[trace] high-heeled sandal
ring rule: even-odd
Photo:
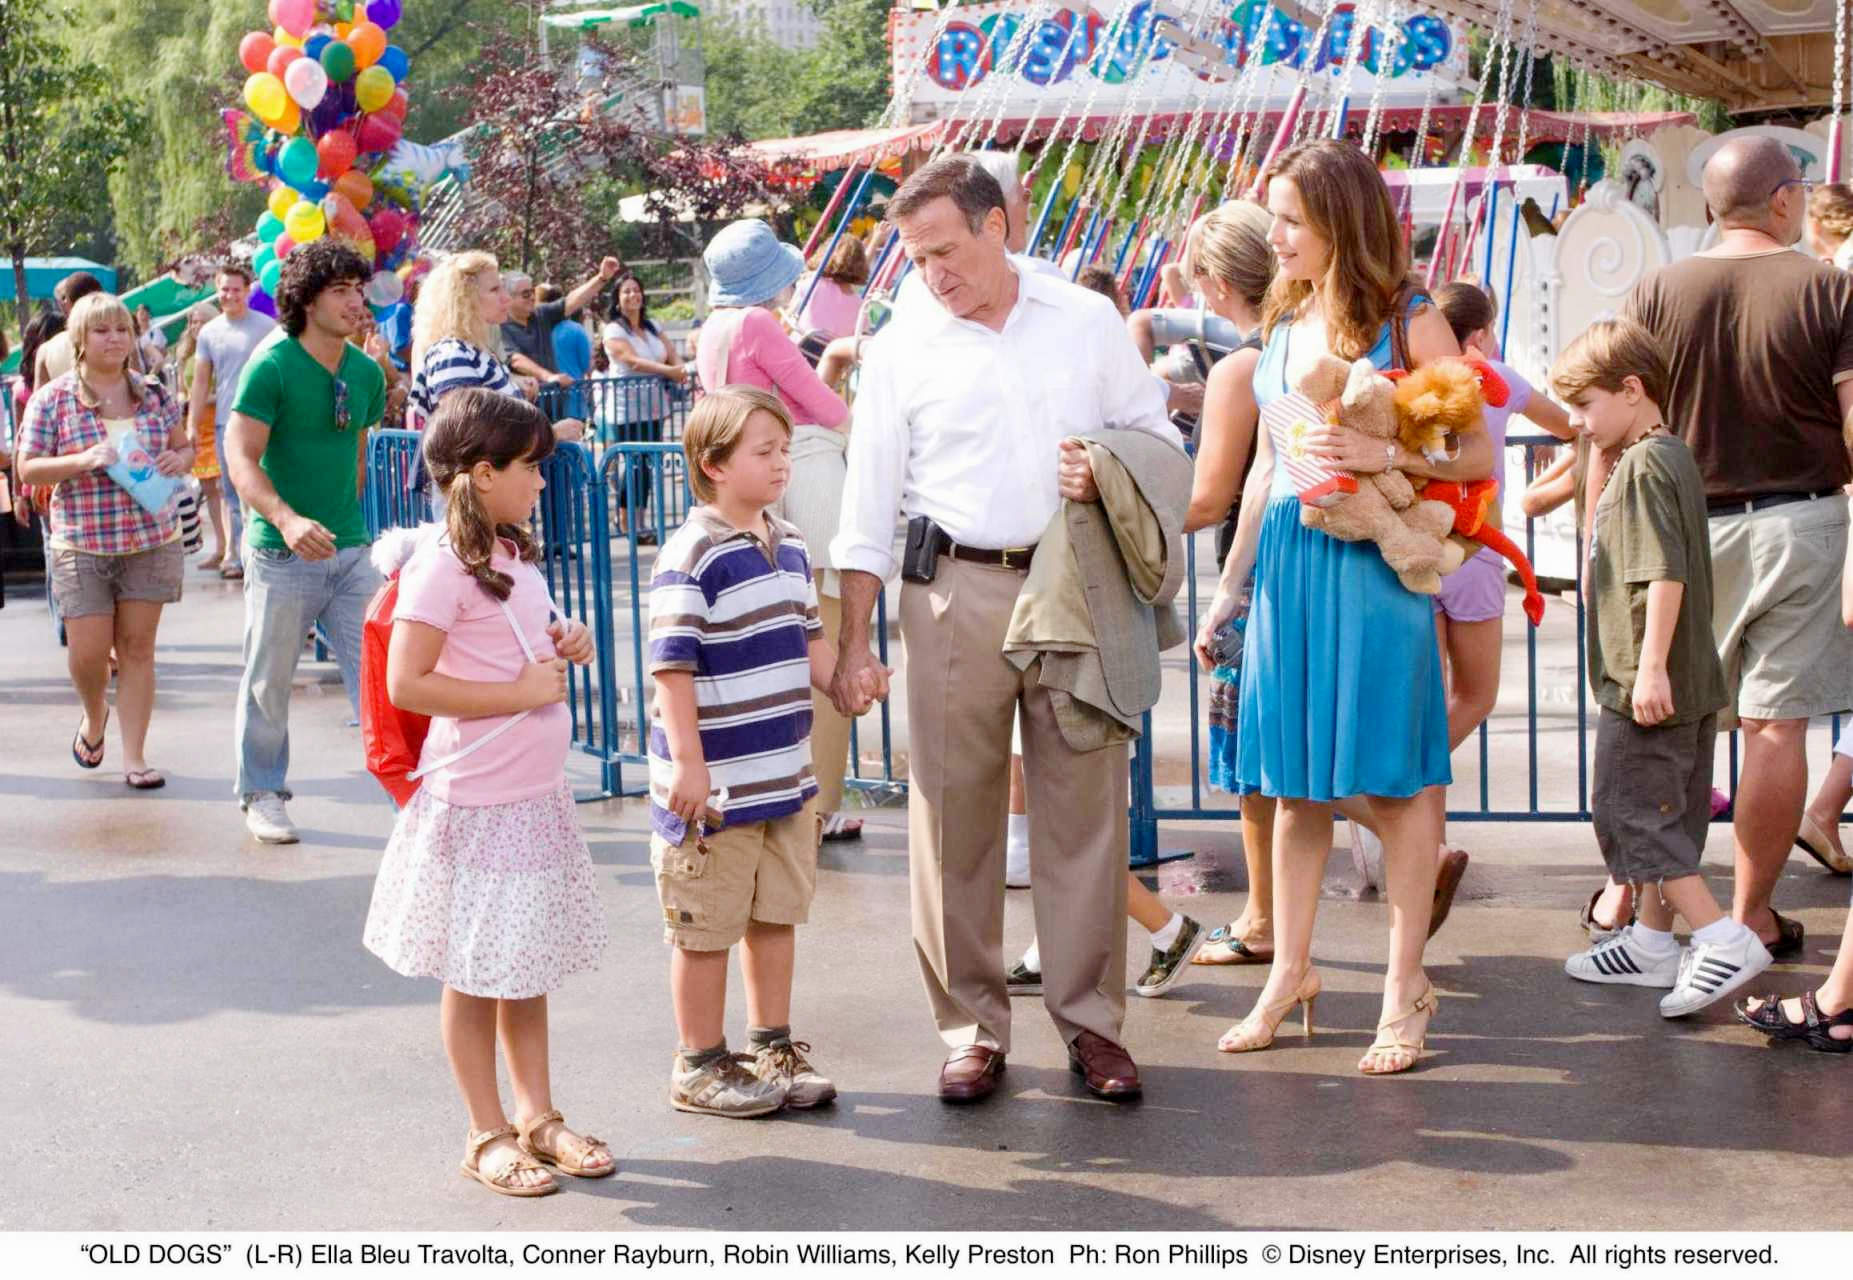
[[[1424,993],[1406,1009],[1399,1014],[1383,1019],[1378,1026],[1376,1038],[1359,1063],[1359,1072],[1370,1075],[1398,1074],[1410,1070],[1422,1056],[1427,1032],[1438,1009],[1437,994],[1431,982]],[[1421,1036],[1412,1041],[1403,1034],[1403,1025],[1422,1012],[1429,1016],[1429,1023],[1424,1025]],[[1373,1069],[1367,1064],[1388,1054],[1389,1061],[1401,1063],[1384,1069]]]
[[[1274,1040],[1280,1024],[1296,1004],[1304,1007],[1304,1035],[1309,1039],[1313,1033],[1313,1006],[1323,987],[1318,970],[1309,969],[1294,992],[1285,999],[1272,1005],[1259,1004],[1240,1022],[1232,1026],[1217,1042],[1219,1052],[1236,1053],[1256,1051],[1269,1047]]]

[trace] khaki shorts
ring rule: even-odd
[[[1592,817],[1595,835],[1609,873],[1618,882],[1654,883],[1698,874],[1710,823],[1711,788],[1717,715],[1674,726],[1639,727],[1630,717],[1600,706],[1593,763]]]
[[[185,558],[179,538],[142,552],[119,555],[103,555],[57,547],[49,548],[52,592],[61,615],[68,618],[113,614],[118,601],[142,601],[161,604],[174,604],[182,598]]]
[[[1802,719],[1845,710],[1853,703],[1853,636],[1842,622],[1840,586],[1848,542],[1848,502],[1839,495],[1783,505],[1747,515],[1716,516],[1709,521],[1714,580],[1713,633],[1738,717],[1758,720]],[[1726,709],[1720,728],[1736,726]]]
[[[726,827],[699,840],[692,829],[680,846],[672,846],[658,834],[651,835],[651,860],[663,908],[666,943],[696,951],[723,951],[742,939],[749,922],[783,925],[805,924],[815,889],[817,856],[821,826],[814,800],[808,800],[800,812],[772,820]]]

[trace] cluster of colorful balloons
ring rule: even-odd
[[[241,95],[251,117],[241,131],[250,148],[249,178],[269,183],[267,208],[254,228],[261,244],[253,263],[259,286],[253,305],[272,310],[282,263],[294,247],[328,236],[346,242],[375,266],[366,297],[377,308],[397,303],[404,289],[397,269],[416,253],[417,193],[377,189],[371,173],[384,167],[401,143],[408,101],[403,82],[409,70],[409,57],[387,37],[402,15],[402,0],[268,0],[272,31],[250,31],[240,42],[239,57],[248,74]]]

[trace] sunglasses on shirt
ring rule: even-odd
[[[338,432],[346,433],[350,428],[351,422],[348,387],[346,383],[338,377],[333,378],[335,424]]]

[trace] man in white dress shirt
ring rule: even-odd
[[[833,692],[841,708],[853,704],[865,670],[882,671],[869,648],[869,620],[880,585],[898,569],[893,549],[897,516],[930,518],[940,555],[931,581],[908,580],[900,596],[910,731],[910,855],[914,941],[935,1022],[952,1052],[940,1073],[939,1094],[947,1102],[975,1102],[995,1091],[1009,1046],[1010,1012],[1003,974],[1003,839],[1012,718],[1020,702],[1030,803],[1034,907],[1042,949],[1044,1001],[1090,1091],[1119,1100],[1139,1093],[1138,1069],[1119,1042],[1124,1010],[1128,755],[1125,745],[1080,754],[1067,747],[1036,665],[1021,673],[1002,656],[1004,637],[1037,540],[1063,501],[1099,498],[1084,450],[1063,439],[1104,428],[1141,430],[1182,446],[1119,315],[1104,297],[1020,267],[1007,255],[1005,199],[995,179],[968,156],[933,161],[907,181],[888,206],[906,252],[939,306],[906,308],[867,346],[850,447],[842,521],[831,551],[841,574],[844,612]]]

